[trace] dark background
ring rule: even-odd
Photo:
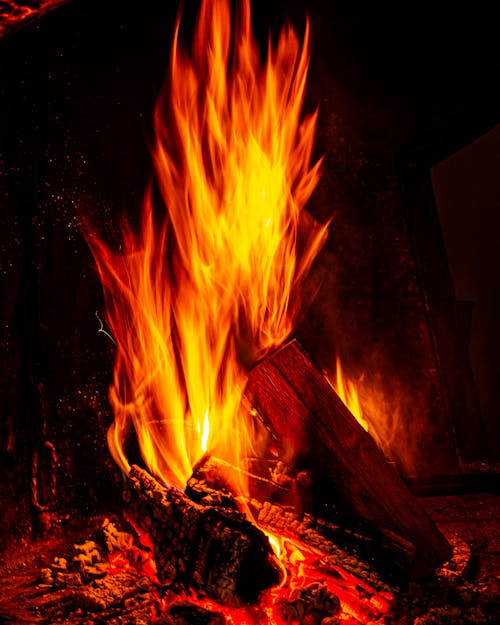
[[[494,19],[488,8],[476,5],[451,11],[420,3],[388,8],[379,4],[269,1],[252,1],[255,32],[264,49],[269,28],[275,34],[286,16],[302,33],[306,11],[310,15],[313,43],[307,107],[319,106],[317,155],[326,154],[324,177],[311,202],[310,211],[319,220],[336,215],[329,240],[310,282],[320,286],[319,297],[296,333],[326,371],[332,374],[339,353],[349,376],[358,380],[362,394],[375,396],[387,449],[404,474],[421,476],[461,472],[463,461],[499,457],[499,422],[495,407],[481,411],[468,358],[472,306],[457,304],[431,181],[431,168],[500,122],[500,58]],[[77,228],[77,208],[107,228],[123,210],[136,215],[151,169],[147,145],[154,102],[164,78],[177,8],[176,2],[119,3],[76,0],[5,36],[0,47],[1,87],[2,203],[0,241],[0,309],[2,326],[0,396],[0,467],[8,510],[28,510],[32,454],[48,439],[56,445],[58,460],[58,505],[82,512],[98,506],[116,489],[119,477],[107,458],[105,433],[111,419],[105,395],[112,371],[112,346],[99,329],[95,311],[102,313],[102,298],[89,253]],[[443,177],[432,174],[438,200],[452,218],[476,201],[464,173],[470,170],[467,164]],[[482,212],[471,210],[478,246],[498,244],[498,202],[490,201]],[[496,132],[488,150],[473,152],[474,171],[493,171],[500,139]],[[189,33],[198,3],[185,1],[185,34]],[[487,396],[498,379],[498,365],[489,358],[485,365],[490,380]],[[481,289],[482,306],[496,311],[498,301]],[[470,241],[453,253],[466,259]],[[498,274],[492,271],[486,281],[497,282]],[[464,192],[451,193],[459,182]],[[498,325],[493,313],[491,329]],[[484,262],[497,263],[495,255]]]

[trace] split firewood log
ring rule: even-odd
[[[284,449],[293,450],[297,464],[305,466],[312,471],[313,482],[321,483],[331,500],[349,516],[364,523],[387,547],[386,554],[394,566],[408,573],[410,579],[419,579],[431,573],[451,556],[453,549],[425,512],[418,499],[414,496],[388,461],[373,439],[359,424],[297,341],[292,341],[256,366],[250,373],[245,395],[248,401],[274,433]]]

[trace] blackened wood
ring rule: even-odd
[[[217,507],[199,505],[174,488],[162,485],[144,470],[136,466],[132,466],[127,483],[137,522],[148,532],[153,545],[159,580],[163,583],[180,583],[226,604],[235,606],[256,600],[261,591],[278,583],[281,576],[279,567],[264,533],[246,519],[242,513]]]
[[[407,562],[411,562],[415,554],[415,547],[410,543],[402,544],[397,559],[397,568],[387,557],[387,549],[394,550],[393,546],[363,533],[356,527],[347,527],[307,514],[300,516],[288,507],[266,502],[254,513],[260,527],[267,529],[273,533],[295,537],[306,544],[318,549],[335,561],[336,565],[366,580],[370,578],[370,584],[379,590],[391,590],[388,584],[397,587],[400,583],[401,564],[405,562],[404,555],[408,553]]]
[[[247,399],[267,422],[281,440],[283,446],[295,451],[298,459],[312,470],[315,478],[324,478],[334,502],[365,523],[391,547],[386,553],[396,564],[406,570],[410,578],[417,579],[428,575],[451,556],[451,547],[424,511],[416,497],[411,493],[370,436],[358,423],[325,378],[296,341],[292,341],[256,367],[250,374],[246,392]]]
[[[227,621],[225,617],[222,613],[209,610],[185,601],[177,601],[168,608],[166,613],[157,621],[157,625],[225,625]]]
[[[235,509],[238,503],[231,493],[235,475],[240,474],[242,480],[248,483],[251,499],[247,502],[260,527],[275,530],[281,534],[296,536],[307,543],[312,530],[318,529],[323,532],[325,552],[330,553],[331,548],[335,547],[337,557],[342,549],[350,561],[355,553],[367,563],[372,562],[378,563],[377,570],[387,579],[393,580],[399,573],[411,567],[417,550],[414,545],[400,536],[387,531],[385,535],[374,537],[363,532],[363,526],[351,519],[348,526],[325,520],[317,521],[305,508],[299,487],[299,480],[282,474],[287,481],[281,484],[241,469],[214,456],[207,457],[195,469],[193,475],[187,482],[186,493],[190,499],[204,505],[214,505]],[[278,460],[266,463],[269,475],[277,473]],[[247,466],[262,469],[256,459],[245,462]],[[331,511],[319,509],[319,514],[328,512],[331,518]],[[385,566],[389,560],[391,566]],[[318,548],[320,543],[314,543]]]
[[[248,489],[248,497],[262,502],[270,501],[293,507],[299,513],[302,509],[302,504],[296,480],[290,477],[280,483],[272,479],[271,467],[276,467],[279,461],[267,462],[268,471],[265,475],[258,475],[256,470],[257,464],[257,459],[246,459],[245,468],[238,467],[228,462],[214,456],[207,456],[195,468],[192,476],[188,481],[186,487],[186,495],[192,500],[205,505],[216,505],[231,508],[237,508],[237,503],[232,493],[238,492],[238,484],[246,485]]]

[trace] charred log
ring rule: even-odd
[[[451,547],[424,511],[418,500],[409,490],[368,433],[361,427],[324,377],[297,342],[293,341],[255,367],[250,374],[245,396],[276,435],[285,449],[295,450],[297,462],[311,469],[315,480],[323,481],[330,492],[331,500],[354,518],[362,520],[378,539],[383,540],[387,548],[387,555],[395,566],[408,573],[411,579],[421,578],[431,573],[451,556]]]
[[[392,592],[399,583],[398,575],[399,569],[395,570],[392,562],[390,570],[386,567],[380,565],[382,552],[388,547],[384,544],[379,544],[372,538],[353,529],[343,527],[308,514],[300,517],[293,510],[284,508],[279,505],[267,502],[254,510],[259,526],[282,535],[293,537],[325,554],[325,561],[332,561],[337,566],[365,581],[369,582],[372,587],[380,591]]]
[[[267,537],[240,512],[219,507],[201,505],[192,501],[176,489],[162,485],[145,471],[133,465],[128,477],[128,486],[131,504],[138,523],[148,532],[153,544],[160,583],[182,584],[226,604],[236,606],[256,600],[261,591],[280,582],[280,570],[270,547]]]
[[[237,484],[245,484],[248,488],[248,496],[263,502],[268,501],[293,507],[297,512],[302,512],[302,502],[300,498],[298,481],[288,475],[280,481],[274,479],[280,462],[275,460],[267,476],[257,474],[254,469],[258,462],[248,458],[243,469],[214,456],[206,457],[195,468],[193,474],[186,484],[186,495],[192,500],[205,505],[216,505],[231,508],[237,508],[237,503],[232,493],[238,492]]]
[[[276,482],[243,470],[213,456],[201,462],[188,482],[186,494],[192,499],[200,503],[231,508],[237,508],[237,500],[231,493],[231,479],[235,472],[239,472],[248,484],[254,496],[245,502],[251,511],[259,526],[284,536],[295,537],[303,542],[328,554],[340,565],[355,574],[380,580],[378,575],[388,582],[396,584],[400,571],[410,566],[417,550],[413,544],[396,535],[390,535],[390,540],[385,536],[374,538],[361,522],[353,520],[347,525],[305,512],[298,488],[299,480],[289,476],[285,480],[290,483],[287,488]],[[267,467],[273,467],[269,474],[282,473],[276,468],[281,462],[275,461]],[[389,566],[387,562],[387,553],[392,554]],[[246,462],[247,466],[256,466],[256,462]]]

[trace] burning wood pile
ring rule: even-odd
[[[335,415],[336,423],[323,443],[334,454],[335,444],[349,440],[359,449],[367,448],[366,471],[386,472],[387,495],[381,490],[377,507],[362,479],[340,471],[338,476],[330,471],[331,464],[306,453],[300,463],[310,462],[310,470],[286,472],[283,462],[252,458],[243,470],[208,455],[198,464],[184,491],[161,483],[142,468],[132,465],[124,488],[126,532],[106,519],[93,535],[42,570],[38,585],[37,611],[42,622],[183,625],[277,624],[326,625],[381,623],[428,625],[453,622],[495,624],[496,606],[463,579],[469,553],[461,554],[458,544],[446,568],[438,566],[452,555],[452,548],[377,449],[371,439],[339,400],[325,378],[319,373],[295,341],[260,364],[250,375],[248,394],[278,420],[280,412],[272,405],[272,395],[290,393],[290,388],[273,378],[277,371],[302,388],[306,375],[311,393],[301,395],[302,415],[295,423],[304,429],[315,405],[326,422]],[[252,495],[247,499],[231,492],[235,472],[246,472]],[[314,482],[328,485],[321,505],[315,505]],[[263,378],[275,381],[265,402]],[[299,412],[288,397],[288,418]],[[345,513],[332,513],[332,507],[340,507]],[[316,514],[304,510],[312,504]],[[404,512],[411,511],[411,522]],[[314,395],[315,404],[307,404]]]
[[[91,540],[75,545],[72,558],[58,558],[42,572],[41,582],[50,589],[67,589],[72,603],[86,614],[96,612],[110,617],[126,605],[151,613],[152,609],[161,623],[294,623],[330,625],[348,617],[351,623],[388,622],[395,614],[397,585],[428,577],[452,555],[452,549],[369,436],[350,413],[298,343],[293,341],[260,363],[250,374],[245,396],[252,413],[284,448],[274,450],[274,459],[250,458],[243,468],[205,454],[183,490],[162,483],[136,464],[130,467],[125,490],[126,518],[132,525],[131,533],[117,531],[113,524],[106,523]],[[294,465],[287,468],[279,456],[285,449],[296,449]],[[244,477],[249,489],[248,497],[233,489]],[[317,485],[321,486],[322,496],[317,497]]]
[[[189,54],[182,46],[179,21],[175,32],[168,82],[155,110],[153,153],[155,180],[144,200],[139,226],[123,222],[118,252],[104,242],[84,216],[84,233],[94,256],[106,298],[106,321],[116,346],[114,378],[109,395],[115,418],[107,436],[111,454],[126,478],[126,532],[109,523],[42,570],[40,592],[42,599],[36,606],[47,622],[183,625],[264,624],[333,625],[339,623],[409,622],[397,616],[397,586],[429,577],[452,555],[452,549],[381,452],[297,342],[287,342],[301,309],[301,284],[327,237],[328,225],[312,224],[302,211],[319,178],[320,162],[310,165],[317,114],[302,115],[309,53],[307,24],[302,43],[289,26],[282,31],[276,45],[270,42],[266,64],[252,35],[249,1],[243,0],[233,21],[229,2],[204,2]]]
[[[205,454],[182,491],[157,480],[145,469],[133,464],[126,478],[124,517],[115,523],[105,519],[93,534],[41,570],[31,608],[43,623],[133,625],[330,625],[351,624],[437,625],[452,622],[495,624],[497,604],[465,581],[470,552],[457,542],[453,550],[364,429],[358,423],[298,343],[294,340],[259,364],[250,374],[245,398],[253,414],[286,450],[292,436],[297,453],[293,466],[286,466],[275,449],[272,457],[248,459],[243,468]],[[247,498],[233,488],[244,475],[249,486]],[[118,530],[118,523],[128,531]]]
[[[470,622],[491,623],[492,606],[460,576],[468,561],[456,546],[453,559],[451,547],[363,429],[298,344],[293,341],[262,362],[250,374],[245,400],[252,403],[254,417],[264,422],[274,436],[288,446],[287,435],[297,439],[296,467],[286,467],[282,460],[251,458],[243,468],[207,455],[199,463],[183,491],[158,481],[145,470],[133,464],[128,474],[124,494],[126,531],[121,531],[107,519],[91,537],[41,571],[37,609],[51,622],[70,623],[187,624],[220,625],[231,624],[324,625],[370,623],[447,623],[450,614],[470,615]],[[420,591],[414,621],[406,612],[411,596],[402,591],[412,579],[435,588],[426,598]],[[236,474],[245,474],[249,487],[249,497],[232,492]],[[460,600],[450,600],[437,610],[444,589],[451,585]],[[315,484],[321,485],[322,498],[316,496]],[[448,568],[439,566],[450,558]],[[381,478],[386,488],[377,487]]]

